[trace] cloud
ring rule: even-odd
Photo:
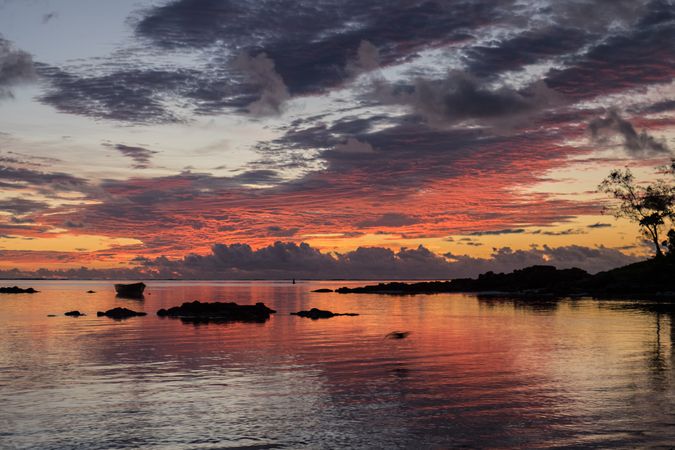
[[[78,269],[71,271],[56,271],[40,270],[31,273],[45,277],[128,278],[165,278],[170,277],[190,279],[287,279],[296,278],[319,279],[441,279],[475,276],[486,271],[507,272],[536,264],[554,265],[559,268],[578,267],[593,272],[605,270],[633,262],[639,258],[626,255],[617,250],[601,247],[593,248],[570,246],[554,248],[546,247],[515,251],[507,247],[495,249],[490,258],[478,258],[462,255],[438,255],[422,246],[412,249],[402,248],[396,251],[380,247],[361,247],[346,253],[324,253],[305,243],[276,242],[270,245],[255,249],[246,244],[215,244],[210,253],[203,255],[192,254],[179,259],[171,259],[163,256],[155,258],[139,257],[135,261],[139,266],[134,269]],[[16,276],[16,271],[0,271],[0,277]],[[1,256],[11,261],[11,252],[4,252]]]
[[[150,167],[150,161],[153,155],[159,152],[151,150],[142,147],[134,146],[129,146],[121,144],[117,144],[113,147],[124,155],[134,160],[136,164],[135,163],[133,167],[137,169],[144,169]]]
[[[24,218],[14,217],[14,216],[10,218],[10,222],[13,224],[32,224],[36,222],[33,219],[29,218]]]
[[[282,77],[276,72],[274,61],[264,53],[260,53],[255,56],[244,54],[240,55],[234,62],[234,67],[243,72],[249,77],[251,81],[259,90],[259,98],[247,106],[248,111],[255,116],[277,115],[282,112],[283,103],[289,99],[290,95]]]
[[[489,125],[519,123],[530,120],[532,116],[562,103],[562,97],[543,82],[536,82],[523,89],[515,89],[504,86],[497,88],[489,88],[487,83],[465,72],[457,71],[450,71],[445,79],[418,79],[413,86],[402,88],[395,86],[376,84],[375,96],[385,102],[407,105],[433,125],[455,124],[465,121],[472,121],[480,124]]]
[[[374,219],[361,221],[356,224],[357,227],[362,228],[385,227],[390,227],[394,228],[398,227],[402,227],[419,223],[420,219],[416,217],[400,213],[393,213],[386,213]]]
[[[26,214],[41,210],[47,209],[49,205],[43,202],[15,197],[3,200],[0,200],[0,211],[2,211],[20,215]]]
[[[11,98],[13,95],[11,88],[16,85],[35,80],[35,71],[32,56],[26,52],[13,47],[10,42],[4,39],[0,35],[0,100],[7,97]]]
[[[509,38],[496,42],[492,42],[488,45],[479,45],[471,47],[465,51],[464,57],[469,72],[476,76],[488,78],[493,78],[502,73],[511,70],[515,71],[520,70],[527,65],[535,64],[541,61],[567,54],[577,51],[597,37],[586,30],[566,26],[553,25],[540,28],[528,29]]]
[[[589,128],[593,140],[599,143],[607,143],[607,134],[620,136],[623,140],[623,148],[630,154],[634,156],[648,156],[656,154],[667,154],[672,153],[665,142],[658,140],[644,131],[638,133],[630,122],[622,118],[617,111],[609,111],[607,116],[603,118],[596,118],[589,123]]]
[[[51,12],[43,15],[42,20],[42,24],[46,24],[55,19],[59,16],[58,12],[54,11]]]
[[[276,71],[286,83],[292,95],[316,93],[338,85],[352,75],[346,68],[350,62],[354,62],[354,50],[361,47],[356,59],[363,68],[372,66],[374,61],[372,49],[362,47],[362,42],[367,41],[378,47],[381,41],[387,44],[386,51],[380,51],[378,60],[381,65],[392,64],[424,48],[431,42],[452,42],[466,38],[468,30],[500,17],[502,4],[511,2],[495,1],[440,3],[414,0],[410,2],[362,2],[357,0],[331,1],[319,4],[298,2],[289,0],[275,0],[263,3],[210,0],[178,0],[147,9],[137,21],[135,29],[138,36],[167,50],[184,49],[211,50],[255,54],[263,52],[275,61]]]
[[[267,226],[268,236],[275,237],[291,237],[297,234],[300,228],[290,228],[286,229],[278,226]]]
[[[358,47],[355,58],[347,63],[347,72],[355,76],[375,70],[380,67],[380,56],[379,51],[376,46],[369,41],[365,40],[362,40]]]
[[[670,43],[675,41],[675,21],[673,15],[672,2],[656,0],[643,4],[635,2],[640,8],[640,13],[635,16],[635,24],[628,29],[606,35],[581,55],[574,55],[565,66],[550,70],[545,77],[549,87],[565,94],[568,98],[585,99],[604,96],[609,94],[638,88],[657,83],[669,83],[673,80],[675,49]],[[598,8],[603,14],[606,9]]]
[[[50,105],[63,112],[88,116],[96,118],[141,123],[172,123],[185,121],[180,115],[166,106],[166,96],[172,93],[180,95],[189,96],[199,76],[196,70],[184,69],[171,71],[135,68],[120,68],[110,73],[97,74],[101,71],[90,67],[88,71],[96,75],[82,75],[69,72],[60,68],[40,64],[36,68],[43,79],[49,83],[45,91],[39,98],[42,102]]]
[[[334,152],[338,154],[348,154],[352,155],[359,154],[367,154],[375,152],[373,148],[369,143],[361,141],[353,137],[349,137],[346,141],[336,144],[334,148]]]
[[[560,269],[565,268],[578,267],[591,273],[595,273],[635,262],[641,258],[624,254],[618,250],[602,247],[591,248],[573,245],[554,248],[547,246],[525,250],[513,250],[508,247],[499,248],[494,250],[490,258],[476,258],[471,256],[447,254],[445,256],[452,261],[457,269],[458,276],[471,276],[488,271],[505,272],[534,265],[552,265]]]
[[[68,220],[69,221],[64,222],[63,225],[64,226],[68,228],[84,228],[85,225],[84,224],[80,222],[76,222]]]
[[[24,189],[25,185],[29,185],[50,191],[60,192],[71,191],[87,192],[91,189],[87,180],[68,174],[60,172],[46,172],[23,168],[17,168],[8,166],[0,165],[0,181],[5,189]]]
[[[612,225],[607,223],[594,223],[596,224],[591,224],[586,227],[588,228],[607,228],[612,227]]]
[[[507,229],[487,231],[479,231],[470,233],[469,235],[474,236],[496,235],[513,234],[520,234],[525,233],[525,229],[520,228],[516,229]]]

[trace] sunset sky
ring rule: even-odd
[[[606,200],[595,188],[611,169],[629,166],[640,180],[654,181],[657,167],[671,161],[675,144],[675,2],[671,0],[474,0],[456,1],[114,0],[0,0],[0,276],[257,278],[261,277],[362,278],[445,278],[544,263],[597,271],[621,265],[646,256],[653,250],[640,239],[636,225],[601,214]]]

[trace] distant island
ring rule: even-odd
[[[537,265],[507,273],[486,272],[474,279],[462,278],[449,281],[437,281],[408,283],[398,282],[382,283],[355,288],[341,287],[335,291],[342,294],[356,293],[403,295],[469,292],[516,295],[521,296],[590,296],[598,298],[645,297],[675,297],[675,258],[671,256],[663,256],[592,275],[580,268],[558,269],[553,266]]]

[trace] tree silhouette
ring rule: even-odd
[[[619,202],[605,208],[616,217],[625,217],[639,225],[643,234],[654,244],[656,257],[663,256],[660,238],[661,232],[668,220],[672,222],[675,217],[675,185],[661,179],[647,185],[638,184],[629,168],[624,170],[619,169],[611,171],[598,187],[599,191],[607,194]],[[675,160],[664,172],[675,175]]]

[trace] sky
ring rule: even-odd
[[[656,168],[671,161],[675,147],[675,1],[667,0],[288,1],[284,0],[0,0],[0,276],[125,278],[447,278],[475,275],[486,270],[507,271],[533,264],[579,267],[595,272],[639,260],[651,252],[635,225],[602,213],[608,201],[596,188],[611,169],[628,167],[645,183],[660,177]]]

